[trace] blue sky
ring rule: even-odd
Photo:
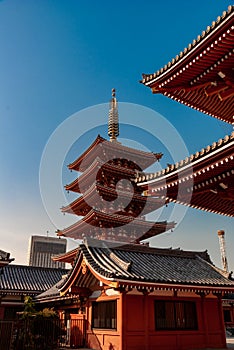
[[[231,126],[200,113],[160,95],[153,95],[150,90],[139,83],[142,73],[152,73],[163,66],[187,46],[230,5],[231,1],[217,1],[199,0],[190,2],[180,1],[120,1],[116,2],[102,1],[2,0],[0,4],[0,120],[1,198],[0,225],[1,249],[9,251],[18,264],[26,264],[28,240],[31,234],[47,234],[54,235],[57,228],[49,218],[41,200],[39,182],[39,169],[43,151],[52,133],[69,117],[75,113],[89,107],[109,102],[112,87],[116,88],[119,101],[144,106],[158,112],[172,124],[182,138],[190,154],[213,142],[231,132]],[[183,249],[208,250],[213,261],[220,267],[220,259],[217,233],[218,229],[225,229],[229,265],[230,269],[234,269],[234,259],[232,255],[234,245],[233,226],[233,219],[190,209],[183,220],[173,233],[167,233],[152,240],[152,244],[162,247],[179,247]],[[90,130],[66,159],[71,161],[92,142],[98,132],[107,137],[105,128]],[[141,143],[151,150],[160,152],[159,146],[142,136]],[[150,125],[153,135],[157,130],[157,120]],[[63,176],[65,183],[70,174],[66,175],[66,170],[64,165]],[[64,203],[55,203],[57,212]],[[82,117],[80,123],[85,126],[88,121]],[[48,190],[54,180],[50,178],[48,182]],[[134,132],[128,137],[134,140]],[[165,136],[169,131],[165,127]],[[67,221],[64,217],[64,228]],[[69,138],[69,133],[63,137]]]

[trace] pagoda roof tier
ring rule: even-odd
[[[147,194],[151,196],[159,196],[163,194],[167,197],[167,201],[175,202],[203,210],[227,216],[234,216],[234,131],[230,136],[226,136],[218,141],[185,159],[162,170],[162,171],[152,174],[140,174],[136,180],[137,184],[143,189],[147,189]]]
[[[117,189],[119,190],[117,192],[115,188],[108,187],[97,183],[91,186],[84,194],[75,200],[70,204],[66,206],[61,208],[62,213],[68,213],[75,214],[79,216],[85,216],[89,210],[90,211],[99,201],[101,205],[102,198],[109,203],[110,207],[112,205],[112,201],[116,200],[118,197],[118,202],[123,202],[128,204],[133,202],[137,205],[139,204],[144,207],[144,215],[161,207],[165,204],[165,198],[150,198],[146,196],[136,193],[132,193],[129,191]],[[125,215],[129,215],[124,209],[117,212],[120,214]]]
[[[101,175],[101,171],[104,171],[109,174],[113,174],[116,178],[123,178],[128,179],[135,178],[135,170],[120,166],[121,165],[110,164],[112,163],[106,163],[98,157],[93,160],[93,161],[87,169],[77,178],[71,183],[65,186],[66,191],[71,191],[80,193],[84,192],[85,188],[90,186],[99,179]]]
[[[128,242],[133,240],[134,241],[140,241],[154,236],[162,233],[175,227],[175,223],[163,221],[164,222],[153,222],[144,220],[139,218],[135,218],[122,215],[105,213],[92,209],[86,216],[74,224],[62,230],[58,230],[57,233],[58,236],[63,236],[72,238],[77,239],[82,239],[85,237],[97,238],[96,236],[100,237],[102,230],[104,233],[105,229],[109,229],[111,239],[116,241],[121,239],[119,235],[112,232],[115,231],[118,233],[122,229],[126,231],[126,235],[121,234],[121,238]],[[130,238],[133,237],[133,232],[136,233],[133,239]],[[121,229],[119,230],[115,228],[117,228]]]
[[[111,142],[101,137],[99,134],[92,144],[88,147],[84,153],[80,156],[72,163],[68,165],[68,169],[75,170],[82,172],[88,168],[95,158],[99,157],[105,162],[114,159],[125,159],[134,163],[135,163],[136,169],[144,170],[162,157],[162,153],[147,152],[139,150],[122,145],[118,142]]]
[[[159,93],[199,111],[229,123],[233,124],[234,108],[234,79],[233,75],[234,59],[234,6],[229,6],[227,11],[209,26],[186,48],[161,69],[152,74],[144,74],[141,83],[151,88],[153,93]]]

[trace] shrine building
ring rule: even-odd
[[[207,115],[221,120],[234,126],[234,80],[233,76],[234,58],[234,6],[232,5],[208,27],[192,43],[161,69],[152,74],[143,74],[141,83],[150,88],[153,94],[161,94]],[[234,132],[216,141],[177,163],[169,165],[166,169],[156,173],[143,173],[137,175],[136,182],[140,188],[145,189],[145,194],[151,196],[159,196],[166,193],[166,201],[178,203],[202,210],[230,217],[234,216]],[[223,303],[226,326],[234,325],[234,319],[233,296],[225,297]]]
[[[82,346],[102,350],[188,350],[226,347],[226,338],[222,299],[234,294],[234,282],[230,272],[217,268],[212,262],[207,252],[185,251],[178,249],[162,249],[150,247],[144,240],[174,228],[175,222],[153,222],[146,219],[147,214],[171,201],[223,215],[233,216],[234,200],[233,183],[233,133],[157,173],[147,173],[147,168],[162,157],[161,153],[145,152],[121,145],[117,139],[119,132],[117,101],[114,90],[110,104],[108,132],[110,141],[98,136],[85,152],[69,165],[69,169],[79,171],[81,175],[64,188],[81,195],[69,205],[62,208],[62,212],[84,217],[70,227],[58,230],[58,235],[83,240],[75,250],[53,258],[73,265],[67,276],[51,288],[37,297],[37,303],[42,307],[49,305],[57,309],[65,325],[70,324],[70,346]],[[142,83],[150,88],[154,94],[159,93],[220,120],[232,123],[234,114],[234,83],[233,76],[234,58],[234,7],[231,6],[179,55],[156,73],[143,75]],[[78,329],[72,326],[74,320],[80,321]]]
[[[76,223],[67,228],[58,230],[58,235],[83,240],[75,250],[53,258],[73,265],[67,276],[48,290],[35,298],[39,307],[53,306],[59,313],[60,317],[69,328],[69,345],[76,347],[85,346],[91,349],[115,350],[172,350],[218,348],[223,349],[226,345],[226,341],[222,303],[222,296],[234,292],[234,281],[229,273],[214,266],[207,252],[184,251],[179,249],[162,249],[150,247],[144,240],[174,228],[175,222],[158,222],[148,221],[145,216],[152,211],[165,205],[165,196],[150,197],[147,193],[148,189],[139,185],[136,176],[162,157],[162,153],[145,152],[121,145],[118,141],[118,118],[117,101],[113,90],[109,115],[109,131],[110,141],[98,136],[87,150],[67,167],[82,173],[70,184],[65,186],[66,190],[82,194],[69,205],[62,208],[62,212],[82,216]]]
[[[23,311],[24,307],[24,302],[25,296],[29,296],[34,297],[50,288],[61,279],[63,275],[67,274],[68,269],[48,268],[35,267],[23,265],[6,264],[3,268],[0,275],[0,322],[2,321],[6,322],[15,320],[18,312]],[[4,332],[4,327],[0,328],[0,337]],[[0,326],[2,326],[2,322]]]

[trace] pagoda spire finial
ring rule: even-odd
[[[118,111],[118,103],[115,94],[115,89],[112,89],[112,97],[110,101],[109,115],[108,124],[108,134],[110,137],[110,141],[112,142],[117,140],[117,136],[119,135],[119,130]]]

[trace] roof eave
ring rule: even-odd
[[[161,80],[165,80],[165,77],[170,74],[172,70],[179,69],[181,64],[184,64],[198,49],[201,50],[203,46],[207,45],[211,40],[216,33],[221,27],[225,26],[228,21],[230,21],[230,17],[234,17],[234,5],[229,5],[227,13],[225,10],[222,17],[219,16],[215,23],[213,21],[212,25],[207,27],[206,31],[202,31],[202,35],[198,35],[197,39],[193,40],[192,44],[190,44],[185,48],[183,52],[181,51],[179,55],[174,58],[167,64],[164,67],[152,74],[142,74],[143,79],[139,82],[151,88],[154,84],[161,81]]]

